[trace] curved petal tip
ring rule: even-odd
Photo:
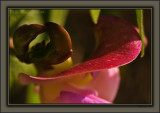
[[[18,76],[18,80],[22,85],[26,85],[30,83],[30,79],[29,76],[23,73],[20,73]]]

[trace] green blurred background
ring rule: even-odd
[[[40,103],[38,94],[34,90],[34,85],[32,84],[25,86],[20,85],[17,79],[18,73],[22,72],[31,75],[36,76],[37,71],[33,64],[26,64],[21,62],[16,58],[13,47],[12,37],[15,30],[20,26],[24,24],[43,24],[49,21],[57,23],[64,27],[70,35],[72,42],[73,49],[73,53],[72,58],[75,64],[79,63],[86,60],[91,54],[93,50],[95,44],[94,31],[94,24],[92,20],[93,15],[91,15],[89,9],[66,9],[68,10],[62,9],[9,9],[9,42],[10,40],[9,60],[9,104],[17,104],[36,103]],[[121,81],[119,90],[116,98],[114,102],[116,104],[151,104],[151,74],[152,76],[151,69],[151,17],[152,17],[151,13],[151,9],[144,9],[144,26],[145,34],[148,40],[148,45],[145,50],[145,55],[142,59],[139,55],[136,60],[124,66],[120,67],[121,77]],[[116,16],[121,18],[131,23],[137,27],[136,14],[135,9],[102,9],[100,14],[107,14]],[[46,36],[43,34],[38,36],[37,41],[41,41],[46,39]]]

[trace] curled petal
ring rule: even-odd
[[[55,100],[55,102],[58,101],[62,103],[75,103],[80,104],[81,103],[85,104],[89,104],[104,103],[108,103],[108,104],[112,102],[110,102],[100,98],[93,95],[84,96],[76,93],[66,91],[62,91],[60,94],[60,97]]]
[[[113,68],[114,67],[121,66],[128,63],[132,61],[137,57],[141,50],[141,41],[139,35],[133,26],[125,21],[115,17],[111,16],[101,16],[99,19],[97,24],[95,28],[96,32],[96,36],[98,40],[98,45],[97,49],[93,55],[85,62],[67,70],[62,72],[56,76],[48,78],[36,77],[32,77],[22,74],[20,74],[19,78],[27,78],[27,80],[31,80],[33,83],[33,81],[37,83],[42,83],[55,81],[57,79],[61,79],[68,78],[68,76],[72,76],[75,75],[80,74],[97,71],[105,69]],[[30,79],[35,79],[33,80]]]
[[[55,23],[49,22],[48,21],[45,25],[37,24],[23,25],[16,30],[13,36],[14,47],[15,47],[17,57],[23,62],[30,63],[57,64],[58,64],[65,61],[66,60],[71,56],[72,52],[71,40],[69,35],[67,31],[61,26]],[[42,33],[45,32],[48,34],[50,38],[50,42],[46,44],[44,40],[42,43],[38,43],[34,46],[29,49],[29,44],[40,34]]]
[[[50,55],[48,59],[47,58],[47,63],[52,64],[58,64],[68,59],[72,54],[72,46],[70,37],[68,33],[63,27],[58,24],[52,22],[48,22],[45,24],[46,30],[47,32],[50,37],[50,44],[52,48],[49,49]],[[54,51],[51,50],[55,49],[54,50]]]
[[[27,54],[29,47],[29,43],[38,36],[38,34],[45,32],[45,29],[43,25],[39,24],[35,24],[27,25],[26,24],[21,26],[14,32],[13,39],[14,46],[16,53],[17,57],[23,62],[30,63],[30,59],[28,58],[28,54]]]

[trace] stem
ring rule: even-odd
[[[136,11],[137,19],[138,27],[140,32],[140,36],[142,43],[141,53],[141,57],[145,56],[144,55],[144,48],[145,50],[144,45],[144,32],[143,19],[143,10],[141,9],[137,9]]]

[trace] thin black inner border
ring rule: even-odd
[[[18,7],[12,7],[8,6],[6,9],[7,23],[7,31],[6,29],[7,35],[7,64],[9,64],[9,39],[8,41],[9,35],[9,10],[12,9],[43,9],[76,9],[94,9],[151,9],[151,104],[120,104],[9,104],[9,73],[9,65],[7,65],[7,82],[7,105],[8,107],[23,106],[33,107],[33,106],[54,107],[71,106],[77,106],[75,107],[81,106],[85,107],[90,106],[92,106],[97,107],[95,106],[102,107],[122,107],[120,106],[128,107],[126,106],[133,107],[153,107],[153,99],[154,101],[153,92],[154,92],[153,88],[153,74],[154,76],[153,69],[153,38],[153,28],[154,22],[153,24],[154,8],[152,7],[111,7],[113,6],[107,7],[68,7],[70,6],[64,7],[55,6],[53,7],[28,7],[24,6]]]

